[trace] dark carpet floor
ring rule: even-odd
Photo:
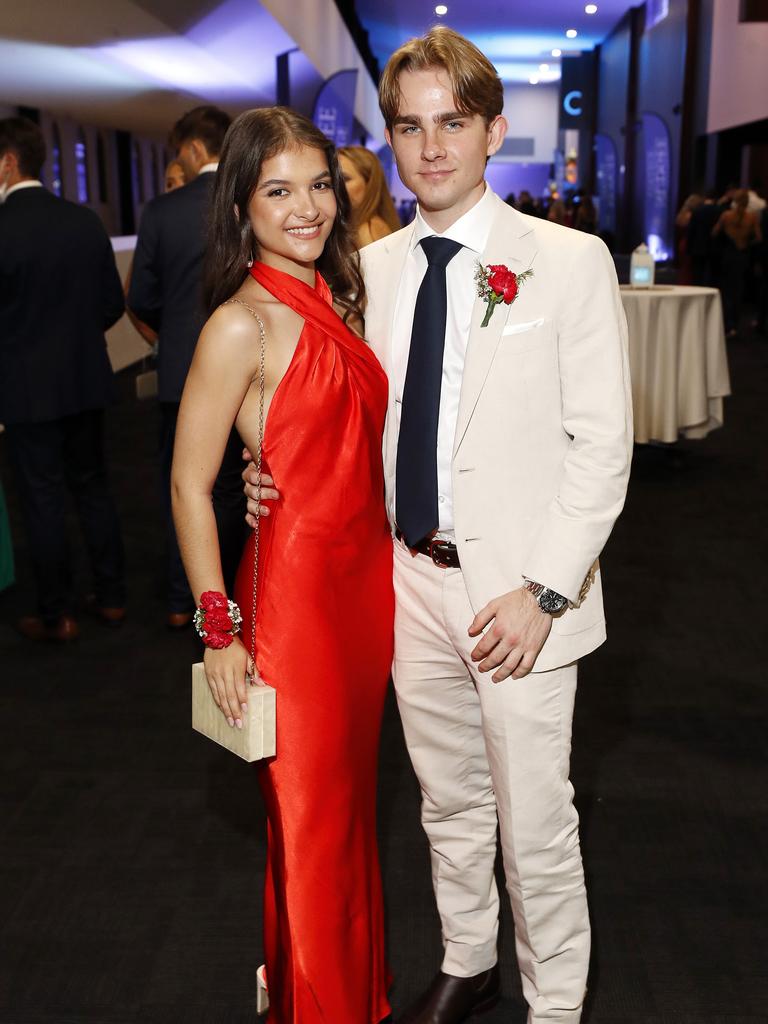
[[[255,967],[261,961],[260,908],[265,846],[263,816],[250,768],[191,732],[189,725],[189,665],[198,653],[192,635],[171,635],[162,627],[161,547],[154,473],[156,409],[134,401],[129,373],[120,377],[122,399],[109,416],[109,446],[130,558],[130,618],[117,632],[84,621],[82,639],[69,649],[27,646],[12,630],[13,617],[33,606],[23,541],[1,436],[0,461],[17,541],[19,583],[0,597],[0,1023],[13,1024],[251,1024],[255,1019]],[[760,1024],[768,1021],[766,709],[766,450],[768,446],[768,342],[754,335],[731,344],[734,397],[726,404],[726,426],[703,441],[637,451],[628,504],[603,557],[610,642],[582,664],[575,730],[573,764],[594,925],[594,952],[587,1020],[590,1024]],[[440,943],[415,787],[394,706],[389,700],[381,758],[380,825],[395,1009],[400,1009],[429,981],[440,960]],[[517,977],[509,916],[505,910],[501,959],[505,997],[486,1024],[522,1024],[526,1016]],[[80,592],[88,590],[79,547]]]

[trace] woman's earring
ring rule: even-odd
[[[254,261],[253,255],[250,255],[252,256],[248,259],[246,264],[249,269],[253,267]]]

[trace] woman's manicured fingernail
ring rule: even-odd
[[[232,717],[228,717],[227,720],[230,727],[234,727],[234,720]]]
[[[235,720],[235,724],[238,729],[242,729],[243,725],[242,720],[238,718],[238,719]]]
[[[244,704],[241,704],[241,708],[245,714],[246,711],[247,713],[248,707],[246,703],[242,703]]]

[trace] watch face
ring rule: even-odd
[[[539,599],[539,603],[542,610],[550,614],[555,614],[565,608],[568,602],[567,598],[551,590],[545,589]]]

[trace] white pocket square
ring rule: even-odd
[[[506,325],[503,329],[502,336],[514,335],[526,332],[542,326],[545,322],[545,318],[541,318],[526,322]]]

